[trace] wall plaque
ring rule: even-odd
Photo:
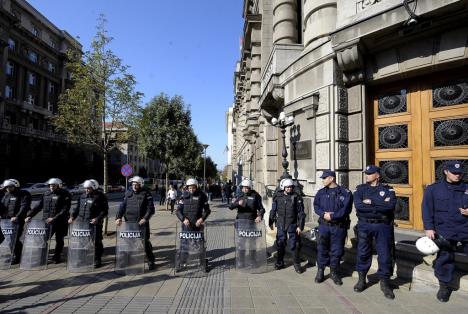
[[[306,140],[304,141],[300,141],[296,142],[292,145],[291,146],[291,155],[290,155],[292,159],[300,160],[311,159],[312,157],[312,141],[310,140]]]

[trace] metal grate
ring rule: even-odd
[[[464,103],[468,103],[468,81],[466,79],[456,82],[451,82],[438,85],[433,87],[432,95],[433,97],[433,107],[437,108],[442,107],[458,105]]]
[[[461,119],[456,119],[436,121],[433,122],[434,126],[434,146],[453,146],[468,145],[468,118],[463,118]]]
[[[398,220],[409,221],[410,214],[409,209],[409,197],[397,196],[397,201],[395,209],[395,219]]]
[[[387,160],[385,161],[379,161],[379,165],[381,168],[381,181],[385,183],[392,184],[409,184],[409,162],[406,160]]]
[[[391,149],[408,148],[408,125],[394,125],[390,126],[380,127],[378,131],[379,133],[379,149]]]
[[[406,96],[407,92],[405,88],[401,90],[389,95],[382,96],[378,98],[378,116],[406,112],[407,112],[407,107]]]

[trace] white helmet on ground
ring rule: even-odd
[[[141,185],[142,187],[144,184],[144,179],[142,177],[138,176],[136,176],[132,177],[129,181],[131,183],[135,182]]]
[[[97,190],[99,186],[97,181],[93,179],[89,179],[91,180],[85,180],[83,184],[84,188],[92,188],[93,190]]]
[[[248,179],[244,179],[244,181],[243,179],[240,185],[241,187],[245,187],[252,188],[252,181]]]
[[[185,184],[186,186],[190,186],[193,185],[198,186],[198,182],[197,180],[193,178],[188,178],[190,179],[187,179]]]
[[[63,184],[62,180],[61,180],[57,178],[50,178],[47,182],[46,184],[51,185],[56,185],[61,186]]]
[[[294,183],[292,179],[284,179],[283,181],[282,179],[283,189],[290,186],[294,186]]]
[[[9,186],[13,186],[17,188],[20,187],[20,184],[18,180],[14,179],[8,179],[6,180],[2,183],[2,187],[6,187],[5,188]]]
[[[419,238],[416,242],[416,248],[422,253],[426,255],[429,255],[437,253],[440,250],[436,243],[432,240],[426,236]]]

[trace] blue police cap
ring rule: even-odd
[[[365,170],[364,172],[367,174],[380,173],[381,168],[375,165],[368,165]]]
[[[336,173],[334,171],[330,170],[324,170],[321,176],[319,177],[323,179],[330,176],[332,177],[336,177]]]
[[[450,160],[445,163],[445,169],[452,173],[457,174],[461,174],[464,172],[464,168],[460,161],[454,160]]]

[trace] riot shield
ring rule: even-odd
[[[236,269],[242,271],[253,273],[263,273],[267,271],[267,254],[266,250],[265,227],[263,222],[257,224],[254,220],[242,219],[237,219],[235,222],[235,233],[236,257]]]
[[[1,219],[0,224],[1,231],[3,235],[4,240],[0,243],[0,270],[6,270],[10,268],[12,259],[13,252],[15,247],[17,234],[18,230],[18,223],[12,223],[10,219]]]
[[[50,226],[43,220],[36,220],[34,219],[25,225],[24,238],[20,269],[25,270],[42,270],[47,268],[48,253],[49,247],[49,240]]]
[[[75,221],[69,225],[69,232],[68,237],[69,241],[68,252],[68,261],[67,265],[68,271],[80,273],[81,272],[88,272],[93,271],[94,267],[95,241],[95,233],[96,227],[88,222],[80,219]]]
[[[145,230],[144,226],[140,226],[137,222],[122,222],[121,226],[117,228],[116,247],[116,259],[115,272],[126,275],[135,275],[144,273],[145,247]]]
[[[175,267],[174,267],[176,275],[185,276],[203,276],[207,271],[206,246],[206,224],[201,228],[194,228],[185,226],[184,224],[179,222],[176,227],[176,246]]]

